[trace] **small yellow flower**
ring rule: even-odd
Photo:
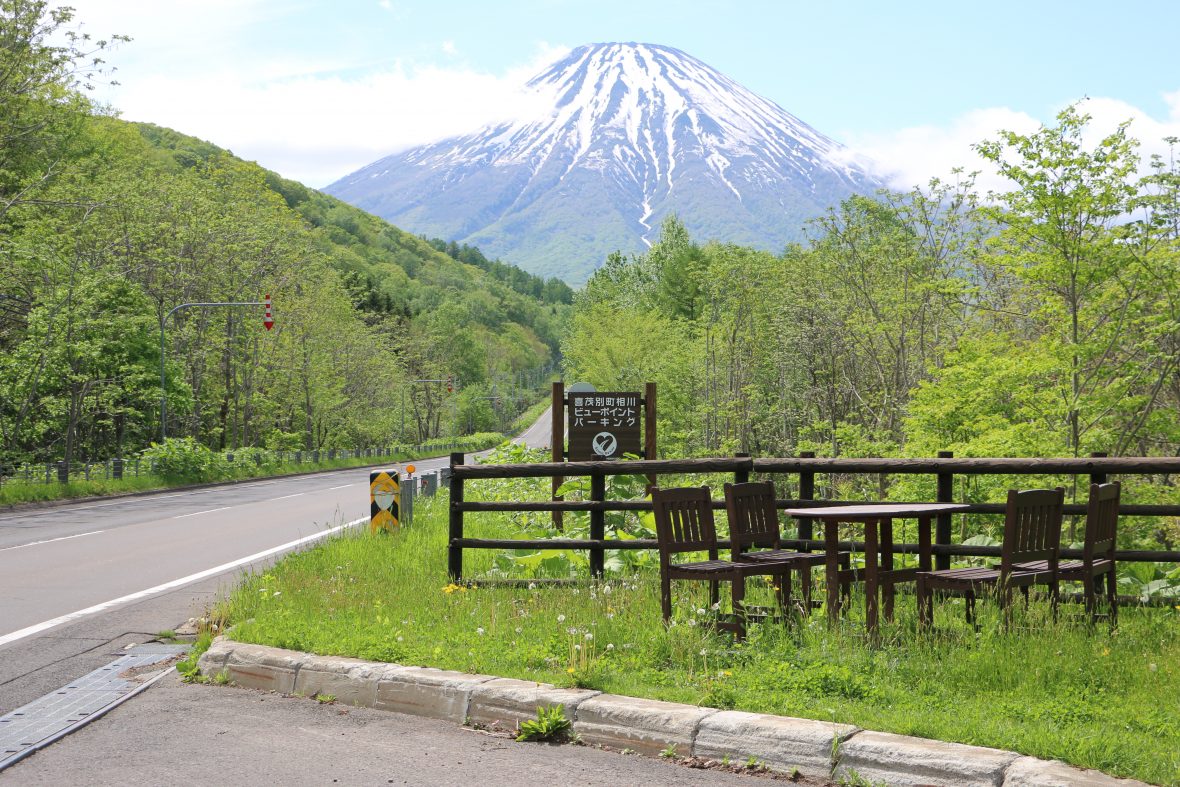
[[[456,592],[460,592],[461,593],[466,592],[466,587],[452,583],[442,588],[443,592],[449,595]]]
[[[566,670],[568,674],[573,674],[575,673],[575,669],[571,667],[570,667]]]

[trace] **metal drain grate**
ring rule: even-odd
[[[0,718],[0,771],[33,751],[67,734],[147,685],[149,681],[163,675],[171,665],[162,664],[188,652],[190,645],[149,644],[136,647],[120,658]]]

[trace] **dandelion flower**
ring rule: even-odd
[[[602,591],[604,595],[610,595],[612,591],[612,589],[610,585],[605,585]]]
[[[703,648],[701,649],[700,649],[699,653],[702,657],[707,656],[707,649]]]
[[[697,610],[697,614],[702,616],[706,614],[706,610],[703,608],[698,608]]]
[[[477,635],[481,636],[485,634],[485,629],[482,627],[478,627],[476,630]]]
[[[528,585],[528,589],[531,591],[536,589],[536,584],[532,582],[531,581]]]
[[[568,667],[567,670],[566,670],[568,674],[574,674],[576,670],[572,667]]]
[[[589,632],[585,632],[584,639],[588,641],[593,639],[593,634]]]
[[[567,617],[563,614],[559,614],[557,617],[557,621],[559,624],[564,622],[566,618]]]
[[[522,633],[522,628],[518,626],[518,627],[515,628],[515,633],[519,634]]]
[[[614,649],[615,647],[613,643],[608,643],[605,649],[609,651]]]

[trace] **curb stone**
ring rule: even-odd
[[[838,764],[834,774],[837,779],[851,777],[853,773],[872,783],[884,781],[894,787],[917,787],[934,783],[941,784],[1002,785],[1007,767],[1019,757],[1015,753],[994,749],[879,732],[863,731],[853,736],[839,746]]]
[[[593,690],[560,688],[516,679],[497,678],[478,685],[472,690],[468,705],[467,724],[516,729],[521,721],[536,718],[538,708],[562,705],[565,718],[573,722],[578,707],[585,701],[602,694]]]
[[[693,742],[701,721],[718,711],[714,709],[648,699],[606,694],[602,694],[582,703],[578,708],[573,728],[584,742],[621,749],[630,749],[649,756],[658,756],[673,745],[678,756],[692,756]]]
[[[695,755],[719,760],[727,756],[734,760],[745,761],[752,757],[774,770],[790,773],[796,770],[807,777],[829,778],[832,770],[831,758],[834,746],[860,731],[856,726],[737,711],[722,711],[707,717],[702,721],[692,750]]]
[[[962,787],[990,784],[999,787],[1147,787],[1143,782],[1112,777],[1100,772],[994,749],[870,731],[842,724],[692,706],[504,678],[301,653],[264,646],[238,643],[219,636],[197,662],[204,675],[226,674],[237,685],[289,694],[333,694],[339,702],[463,723],[515,723],[534,716],[537,706],[562,704],[576,731],[586,743],[631,749],[654,756],[674,745],[680,756],[756,758],[774,769],[818,777],[859,778],[891,785],[940,785]]]

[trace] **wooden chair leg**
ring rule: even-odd
[[[1112,630],[1117,626],[1117,614],[1118,610],[1117,589],[1116,573],[1112,565],[1111,570],[1105,574],[1110,626]]]
[[[719,582],[712,579],[709,583],[709,603],[711,607],[716,608],[719,602]]]
[[[805,566],[799,570],[800,578],[800,593],[802,598],[804,615],[809,616],[811,611],[812,593],[812,586],[811,567]]]
[[[968,625],[976,629],[978,628],[975,617],[975,596],[973,590],[968,590],[965,595],[965,614]]]
[[[1095,577],[1087,573],[1082,578],[1085,611],[1091,626],[1095,625],[1097,621],[1097,597],[1095,585]]]
[[[1053,622],[1057,624],[1058,618],[1060,601],[1059,584],[1056,580],[1049,583],[1049,589],[1051,612]]]
[[[732,588],[732,608],[736,623],[736,638],[742,641],[745,637],[745,632],[746,620],[744,600],[744,577],[739,575],[734,577],[731,582]]]
[[[928,584],[923,577],[918,577],[916,585],[916,591],[918,610],[918,619],[919,629],[927,629],[931,626],[933,621],[932,604],[932,595]]]
[[[785,571],[774,576],[776,596],[776,600],[779,608],[779,612],[785,622],[791,611],[792,584],[791,571]]]
[[[661,602],[664,621],[667,623],[671,620],[672,615],[671,592],[671,580],[666,576],[661,576]]]
[[[850,608],[851,602],[851,589],[852,581],[850,580],[845,582],[841,583],[840,591],[841,599],[841,608],[842,612],[847,613]],[[849,554],[840,555],[839,564],[842,570],[851,571],[851,562]]]
[[[1028,610],[1030,601],[1030,587],[1026,585],[1021,587],[1021,591],[1023,596],[1024,606],[1025,610]]]
[[[1008,585],[1004,585],[1000,590],[998,595],[1002,613],[1002,630],[1006,632],[1010,631],[1012,627],[1012,588]]]

